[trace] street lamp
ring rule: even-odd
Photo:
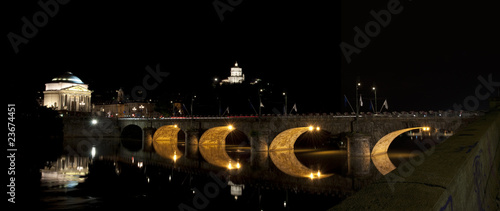
[[[373,92],[374,90],[375,100],[375,114],[379,113],[378,112],[377,103],[377,93],[376,88],[374,85],[372,88]]]
[[[359,115],[359,106],[360,100],[358,96],[358,90],[361,85],[361,83],[359,82],[357,82],[356,87],[356,115],[355,121],[356,125],[354,129],[354,133],[355,132],[357,131]]]
[[[193,114],[193,107],[194,101],[196,97],[196,96],[195,94],[192,98],[191,105],[191,109],[190,107],[191,113],[192,116]]]
[[[284,109],[284,114],[286,117],[287,113],[287,93],[285,92],[281,93],[283,94],[285,102]]]
[[[263,89],[259,89],[259,94],[258,92],[259,100],[259,116],[261,116],[261,109],[263,104],[262,103],[262,95]]]

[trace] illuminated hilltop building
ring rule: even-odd
[[[245,75],[242,72],[242,68],[238,66],[238,64],[236,61],[234,67],[231,67],[231,72],[230,76],[226,79],[224,79],[220,82],[221,86],[223,84],[239,84],[243,83],[245,79]]]

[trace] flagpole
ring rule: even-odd
[[[379,114],[383,109],[385,107],[383,106],[388,107],[387,105],[387,101],[386,99],[381,107]],[[387,109],[387,108],[386,107],[386,109]]]
[[[257,112],[250,100],[249,98],[248,100],[252,108],[257,115]],[[259,104],[259,106],[260,106],[260,105]]]
[[[344,95],[345,99],[350,107],[353,113],[354,112],[355,112],[347,97],[345,96],[347,95]]]
[[[294,105],[290,111],[289,113],[290,115],[292,111],[295,110],[297,114],[297,110],[296,105],[295,103]]]

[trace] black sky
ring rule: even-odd
[[[378,86],[379,105],[382,99],[388,99],[391,110],[404,110],[445,109],[452,108],[453,103],[461,103],[465,97],[472,94],[479,83],[476,78],[480,75],[487,76],[490,72],[498,79],[499,37],[496,20],[500,20],[495,8],[487,3],[447,1],[428,3],[417,1],[400,1],[404,11],[397,15],[393,15],[390,24],[382,30],[360,54],[352,57],[352,62],[347,64],[340,51],[339,45],[342,40],[351,44],[354,36],[353,26],[363,28],[366,23],[373,20],[369,10],[378,11],[387,7],[387,1],[344,1],[337,3],[302,1],[255,1],[243,0],[230,12],[224,13],[224,22],[220,20],[212,1],[138,2],[110,1],[71,1],[65,5],[61,5],[57,14],[49,20],[27,44],[21,44],[19,53],[15,54],[7,37],[2,42],[7,54],[8,70],[14,73],[8,84],[16,89],[12,98],[33,94],[44,89],[44,84],[54,77],[66,71],[70,71],[77,75],[97,93],[122,87],[129,90],[134,86],[141,85],[143,77],[147,74],[145,67],[160,64],[161,70],[171,73],[153,92],[160,93],[180,90],[191,93],[203,88],[214,76],[227,77],[231,66],[237,60],[248,78],[259,77],[273,82],[287,89],[290,95],[295,95],[304,112],[334,112],[344,110],[343,93],[354,101],[354,83],[358,75],[364,85],[362,92],[366,98],[372,97],[369,87],[373,82]],[[6,24],[3,28],[5,36],[11,32],[21,35],[22,17],[32,18],[34,14],[42,9],[35,1],[17,1],[9,0],[4,8]],[[21,87],[28,87],[25,91],[16,90]]]

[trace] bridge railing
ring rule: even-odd
[[[245,115],[243,114],[237,115],[215,116],[217,115],[209,116],[197,116],[199,115],[191,116],[163,117],[149,117],[139,118],[135,117],[133,118],[129,117],[119,118],[120,119],[134,120],[157,119],[161,120],[162,119],[170,120],[183,119],[217,119],[260,118],[276,118],[276,117],[289,119],[302,118],[318,118],[322,119],[329,118],[354,118],[356,113],[352,112],[351,113],[345,112],[343,113],[337,112],[335,113],[319,113],[297,114],[290,114],[286,115],[276,114],[262,114],[261,116],[255,115]],[[432,118],[449,117],[468,118],[477,116],[481,116],[485,113],[478,111],[454,111],[450,110],[446,111],[443,111],[408,111],[402,111],[384,112],[375,114],[370,112],[360,112],[359,117],[362,118]]]

